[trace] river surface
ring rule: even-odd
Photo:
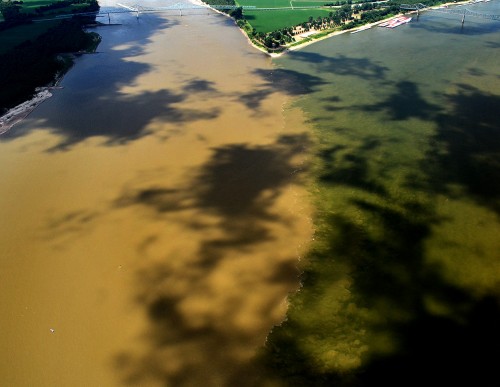
[[[500,105],[500,22],[467,17],[463,27],[459,16],[426,12],[408,24],[392,30],[380,27],[327,39],[272,61],[251,47],[229,18],[196,11],[197,15],[111,15],[111,21],[123,25],[98,28],[103,40],[96,55],[81,56],[52,97],[0,139],[0,267],[2,278],[0,285],[0,372],[2,383],[10,386],[169,385],[180,386],[263,385],[252,381],[260,373],[251,360],[271,329],[285,317],[287,294],[298,288],[297,261],[310,245],[303,290],[294,297],[286,325],[271,334],[268,364],[278,364],[267,376],[277,385],[286,384],[291,374],[293,385],[328,385],[362,369],[359,385],[424,385],[432,375],[448,375],[441,384],[461,378],[464,370],[475,371],[468,385],[485,385],[497,358],[483,347],[484,342],[498,343],[500,276],[500,147],[498,129]],[[466,7],[487,13],[500,14],[498,0]],[[308,193],[313,193],[316,212],[313,243]],[[344,385],[357,385],[349,377]]]
[[[499,385],[496,369],[497,348],[500,343],[500,213],[500,22],[467,16],[462,26],[461,16],[430,11],[395,29],[377,27],[354,34],[343,34],[289,53],[276,61],[277,67],[297,73],[310,92],[296,102],[304,111],[315,134],[315,142],[311,149],[316,211],[315,236],[308,259],[303,290],[294,298],[287,323],[271,335],[269,360],[277,374],[289,381],[288,385],[389,386],[422,386],[432,381],[440,385]],[[480,13],[500,15],[500,1],[462,6]]]
[[[97,54],[81,56],[53,95],[22,122],[0,138],[0,312],[0,384],[7,386],[110,386],[128,383],[140,385],[205,386],[236,385],[234,379],[251,380],[248,364],[273,326],[284,320],[287,295],[299,286],[297,262],[312,233],[302,180],[307,135],[300,110],[290,110],[287,121],[283,113],[292,94],[301,92],[284,88],[289,74],[274,71],[270,58],[251,47],[230,19],[214,12],[181,17],[167,14],[111,15],[111,22],[123,24],[98,28],[102,41]]]

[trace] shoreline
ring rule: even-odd
[[[69,71],[73,65],[73,64],[68,68],[56,76],[53,81],[49,83],[49,85],[36,88],[33,97],[11,108],[0,117],[0,136],[9,131],[12,127],[21,122],[27,117],[41,104],[46,100],[52,97],[54,95],[49,91],[64,88],[59,85],[68,70]],[[74,60],[76,56],[83,54],[85,52],[80,52],[78,53],[71,53],[67,54]]]
[[[7,132],[15,125],[23,120],[32,112],[42,103],[53,95],[53,94],[49,91],[61,87],[54,86],[49,87],[44,87],[38,88],[36,92],[32,98],[8,110],[5,114],[0,117],[0,136]]]

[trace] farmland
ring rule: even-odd
[[[246,19],[256,31],[266,33],[288,27],[297,25],[307,21],[311,15],[315,19],[318,17],[327,17],[330,11],[323,9],[302,9],[298,10],[255,11],[245,10],[244,14]]]
[[[308,1],[278,0],[240,0],[235,3],[244,6],[254,6],[258,8],[276,8],[277,10],[256,10],[254,11],[246,9],[243,16],[256,31],[266,33],[300,24],[307,21],[311,15],[314,18],[327,16],[332,11],[326,8],[319,9],[328,1]],[[309,10],[302,7],[311,7]],[[282,9],[278,10],[280,8],[291,8],[289,9]],[[292,8],[300,8],[298,9],[290,9]]]
[[[279,0],[241,0],[236,3],[243,6],[255,6],[261,8],[286,8],[290,7],[294,8],[301,7],[320,7],[325,5],[329,1],[319,1],[315,0],[309,1]]]

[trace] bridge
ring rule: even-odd
[[[416,11],[418,16],[420,11],[426,10],[445,13],[461,15],[462,17],[462,22],[463,24],[466,16],[476,17],[481,18],[500,21],[500,15],[488,14],[472,11],[464,7],[459,7],[455,6],[451,8],[443,7],[429,7],[421,3],[415,4],[401,4],[400,7],[401,10],[405,10]]]
[[[179,2],[163,7],[149,7],[138,4],[130,5],[119,3],[115,3],[119,8],[108,10],[102,10],[95,12],[76,13],[68,14],[58,15],[48,19],[35,19],[34,22],[39,22],[57,19],[71,18],[75,16],[85,16],[106,17],[110,20],[110,15],[114,14],[131,13],[135,13],[138,19],[140,14],[155,13],[159,13],[171,11],[178,11],[182,17],[182,10],[208,10],[212,9],[221,10],[232,10],[240,8],[244,10],[261,11],[265,11],[310,9],[326,8],[324,6],[301,6],[279,7],[260,7],[252,6],[230,5],[222,5],[196,4],[184,1],[185,2]],[[341,6],[328,6],[327,8],[338,8]],[[382,3],[386,1],[378,1]]]
[[[210,8],[220,10],[231,10],[240,8],[244,10],[260,11],[279,10],[291,10],[329,8],[340,8],[340,6],[327,6],[321,5],[301,6],[279,7],[261,7],[253,6],[231,5],[201,4],[197,4],[182,2],[163,7],[146,7],[137,4],[132,6],[120,3],[117,3],[117,5],[130,11],[128,12],[150,13],[174,10],[195,9],[208,9]],[[380,1],[376,3],[387,2],[385,1]],[[128,11],[120,11],[124,13]]]
[[[291,7],[262,7],[252,6],[230,5],[221,5],[202,3],[195,4],[186,0],[161,7],[149,7],[138,4],[130,5],[116,2],[116,6],[111,9],[105,9],[101,8],[100,11],[92,12],[76,13],[57,15],[50,18],[38,19],[34,19],[33,22],[42,22],[52,20],[71,18],[77,16],[84,16],[107,17],[110,24],[111,22],[110,15],[114,14],[133,13],[138,18],[140,14],[155,13],[159,13],[173,11],[177,11],[181,17],[183,10],[202,10],[209,11],[210,9],[221,10],[232,10],[240,8],[244,10],[259,11],[305,10],[309,9],[340,8],[340,6],[313,5],[309,6],[293,6],[291,1]],[[371,2],[379,4],[390,0],[378,0]]]
[[[130,11],[131,12],[147,13],[150,12],[159,12],[172,10],[187,9],[205,9],[210,8],[222,10],[228,10],[240,8],[245,9],[255,9],[255,6],[248,6],[226,5],[200,5],[191,3],[179,2],[177,3],[163,7],[146,7],[138,4],[130,6],[121,3],[117,3],[117,5]]]
[[[407,10],[418,11],[426,9],[429,7],[427,5],[420,3],[416,3],[418,4],[401,4],[400,7],[401,10]]]
[[[69,18],[80,15],[81,16],[89,15],[99,17],[106,17],[110,20],[110,14],[129,13],[135,13],[138,18],[140,13],[156,13],[172,11],[178,11],[182,17],[182,10],[207,10],[211,9],[222,10],[230,10],[240,8],[244,10],[260,11],[277,10],[295,10],[302,9],[325,8],[325,6],[312,6],[268,7],[245,6],[229,5],[220,5],[196,4],[184,1],[161,7],[147,7],[139,4],[131,5],[116,3],[121,9],[101,10],[97,12],[93,12],[59,15],[49,19],[40,19],[34,20],[35,22],[58,19]],[[409,11],[416,11],[418,16],[420,11],[430,11],[462,15],[462,22],[463,24],[466,16],[477,17],[500,21],[500,15],[488,14],[472,11],[463,7],[459,7],[455,6],[451,8],[439,7],[430,7],[422,3],[415,4],[401,4],[399,9]],[[327,8],[339,8],[336,6],[330,6]],[[378,1],[381,3],[386,1]]]
[[[119,3],[115,3],[119,8],[104,10],[101,8],[99,11],[93,12],[75,13],[58,15],[48,19],[35,19],[34,22],[40,22],[49,20],[53,20],[71,18],[75,16],[84,16],[107,17],[109,20],[111,14],[135,13],[138,18],[139,14],[152,13],[158,13],[172,11],[179,11],[182,17],[182,10],[194,10],[198,9],[205,10],[213,9],[224,10],[229,10],[238,8],[255,10],[259,10],[263,9],[253,6],[219,5],[197,4],[186,2],[179,2],[163,7],[147,7],[138,4],[130,5]]]

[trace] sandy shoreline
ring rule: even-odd
[[[39,88],[35,95],[29,100],[22,103],[7,111],[7,113],[0,117],[0,136],[6,132],[11,129],[14,125],[20,122],[25,118],[42,103],[53,95],[50,91],[54,87],[45,87],[43,88]]]

